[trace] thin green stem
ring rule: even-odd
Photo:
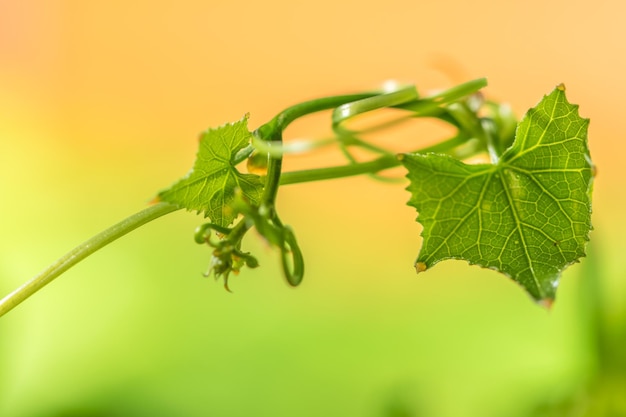
[[[282,133],[290,123],[299,118],[312,113],[335,108],[340,105],[369,97],[375,96],[376,92],[359,94],[335,96],[312,100],[289,107],[281,112],[269,122],[262,126],[255,132],[255,136],[268,143],[269,146],[275,145],[282,146]],[[280,182],[282,163],[282,154],[277,156],[269,156],[267,179],[261,203],[273,208]]]
[[[377,95],[356,100],[343,104],[335,108],[332,118],[333,122],[333,127],[337,127],[348,119],[364,113],[379,109],[391,107],[404,104],[418,99],[418,94],[415,86],[408,86],[395,91],[383,92]]]
[[[282,173],[280,180],[280,185],[285,185],[341,178],[366,174],[375,174],[381,171],[401,165],[400,159],[395,155],[385,155],[371,161],[365,162],[356,162],[345,165],[297,171]],[[459,145],[465,144],[468,138],[465,134],[459,134],[451,138],[442,142],[418,150],[414,153],[427,153],[431,152],[442,153],[448,153]]]
[[[280,184],[284,185],[308,182],[348,177],[365,174],[371,174],[400,165],[400,162],[396,156],[387,156],[387,155],[371,161],[359,163],[354,163],[347,165],[298,171],[282,173]]]
[[[268,152],[268,163],[267,178],[263,192],[262,199],[261,197],[262,204],[273,208],[280,184],[280,179],[282,168],[283,155],[273,156]],[[277,128],[276,130],[272,131],[270,135],[267,139],[270,146],[274,145],[282,146],[282,128]]]
[[[305,102],[289,107],[277,115],[270,123],[275,123],[282,131],[291,123],[295,120],[301,117],[317,112],[327,110],[334,109],[345,104],[380,95],[380,92],[367,93],[334,96],[317,99]]]
[[[0,300],[0,317],[7,313],[61,274],[87,257],[110,243],[149,222],[179,209],[177,206],[167,203],[158,203],[136,213],[94,236],[73,249],[53,263],[39,274]]]
[[[326,97],[309,101],[292,106],[284,110],[270,121],[258,129],[254,134],[261,140],[274,143],[280,147],[282,146],[282,133],[290,123],[299,118],[309,114],[325,110],[333,109],[333,129],[341,129],[339,125],[347,119],[366,112],[385,107],[396,107],[409,109],[415,111],[419,109],[422,116],[430,115],[436,117],[438,113],[429,114],[435,110],[442,111],[439,106],[458,99],[475,92],[486,85],[486,79],[477,79],[451,88],[424,100],[420,99],[414,86],[405,87],[395,91],[387,91]],[[282,183],[281,179],[282,155],[269,155],[267,183],[262,201],[273,206],[278,186]],[[356,164],[348,151],[344,149],[352,163]],[[413,110],[412,105],[417,107]]]
[[[436,116],[437,111],[443,111],[442,105],[451,103],[475,93],[487,86],[487,80],[484,78],[480,78],[455,86],[429,97],[402,104],[395,107],[413,111],[420,115],[425,115]]]
[[[483,134],[485,138],[487,148],[492,164],[497,164],[501,155],[503,151],[500,143],[496,140],[496,136],[495,127],[493,121],[484,117],[483,119],[480,119],[480,124]]]

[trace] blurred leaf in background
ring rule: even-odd
[[[607,280],[605,276],[601,253],[602,242],[594,242],[591,246],[592,252],[581,268],[582,281],[578,296],[579,302],[576,321],[579,327],[580,339],[585,346],[590,359],[589,373],[585,380],[570,392],[561,397],[549,396],[543,400],[539,397],[537,406],[528,416],[550,417],[577,416],[585,417],[626,416],[626,308],[622,305],[613,305],[607,301],[605,284]]]

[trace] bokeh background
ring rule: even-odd
[[[388,78],[415,83],[424,92],[485,75],[489,97],[509,102],[519,116],[562,81],[584,117],[590,117],[590,149],[598,168],[590,256],[564,273],[557,300],[550,312],[534,305],[518,286],[494,272],[450,260],[418,277],[411,266],[420,246],[420,229],[403,187],[357,178],[283,187],[278,201],[283,220],[294,227],[308,263],[304,284],[295,290],[283,283],[276,254],[251,235],[246,247],[258,254],[262,267],[231,279],[232,294],[201,274],[209,263],[209,250],[192,242],[192,231],[202,219],[183,211],[162,218],[106,248],[62,277],[0,320],[0,417],[75,416],[453,416],[626,415],[623,401],[626,340],[626,277],[624,205],[625,145],[626,3],[617,0],[435,1],[388,0],[384,2],[267,0],[263,2],[0,0],[0,294],[5,294],[84,239],[145,206],[157,192],[185,174],[193,162],[198,132],[251,113],[250,126],[256,127],[287,106],[306,99],[375,88]],[[322,117],[300,122],[289,132],[291,137],[323,135],[329,121]]]

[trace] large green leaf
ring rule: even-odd
[[[408,204],[415,207],[419,213],[417,221],[423,225],[423,245],[416,262],[416,271],[421,272],[446,259],[459,259],[504,273],[522,285],[533,298],[549,303],[554,299],[560,274],[568,266],[583,256],[591,225],[591,186],[593,178],[592,166],[587,146],[588,120],[578,116],[578,107],[567,102],[563,86],[559,86],[534,108],[529,110],[518,126],[514,143],[501,156],[496,164],[469,165],[447,156],[434,154],[402,154],[402,161],[409,172],[411,198]]]
[[[217,128],[205,131],[201,137],[198,154],[192,170],[182,179],[166,190],[159,193],[159,199],[177,205],[182,208],[202,212],[214,223],[221,226],[227,226],[233,222],[238,214],[232,207],[236,189],[240,190],[245,198],[253,205],[257,205],[260,200],[264,183],[262,177],[250,174],[242,174],[236,169],[238,152],[249,145],[251,138],[247,125],[248,116],[244,116],[240,121],[223,125]]]

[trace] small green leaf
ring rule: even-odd
[[[240,189],[244,197],[253,205],[258,205],[262,194],[264,182],[262,176],[240,173],[236,168],[239,157],[238,152],[247,147],[250,143],[252,135],[249,131],[247,125],[248,116],[246,115],[238,122],[226,124],[220,127],[208,130],[201,135],[198,154],[192,170],[183,178],[170,188],[159,193],[159,199],[179,206],[188,210],[195,210],[202,213],[214,223],[224,227],[229,225],[235,220],[237,213],[232,206],[236,190]]]
[[[415,207],[419,213],[418,220],[423,226],[423,245],[416,262],[416,269],[421,272],[446,259],[459,259],[504,273],[522,285],[535,300],[549,303],[554,299],[560,274],[568,266],[582,257],[591,227],[591,188],[593,177],[593,168],[587,146],[588,120],[578,116],[578,107],[567,102],[563,86],[559,86],[534,108],[529,110],[518,126],[514,143],[502,155],[496,164],[469,165],[447,156],[434,154],[405,154],[401,156],[411,182],[408,189],[413,194],[408,204]]]

